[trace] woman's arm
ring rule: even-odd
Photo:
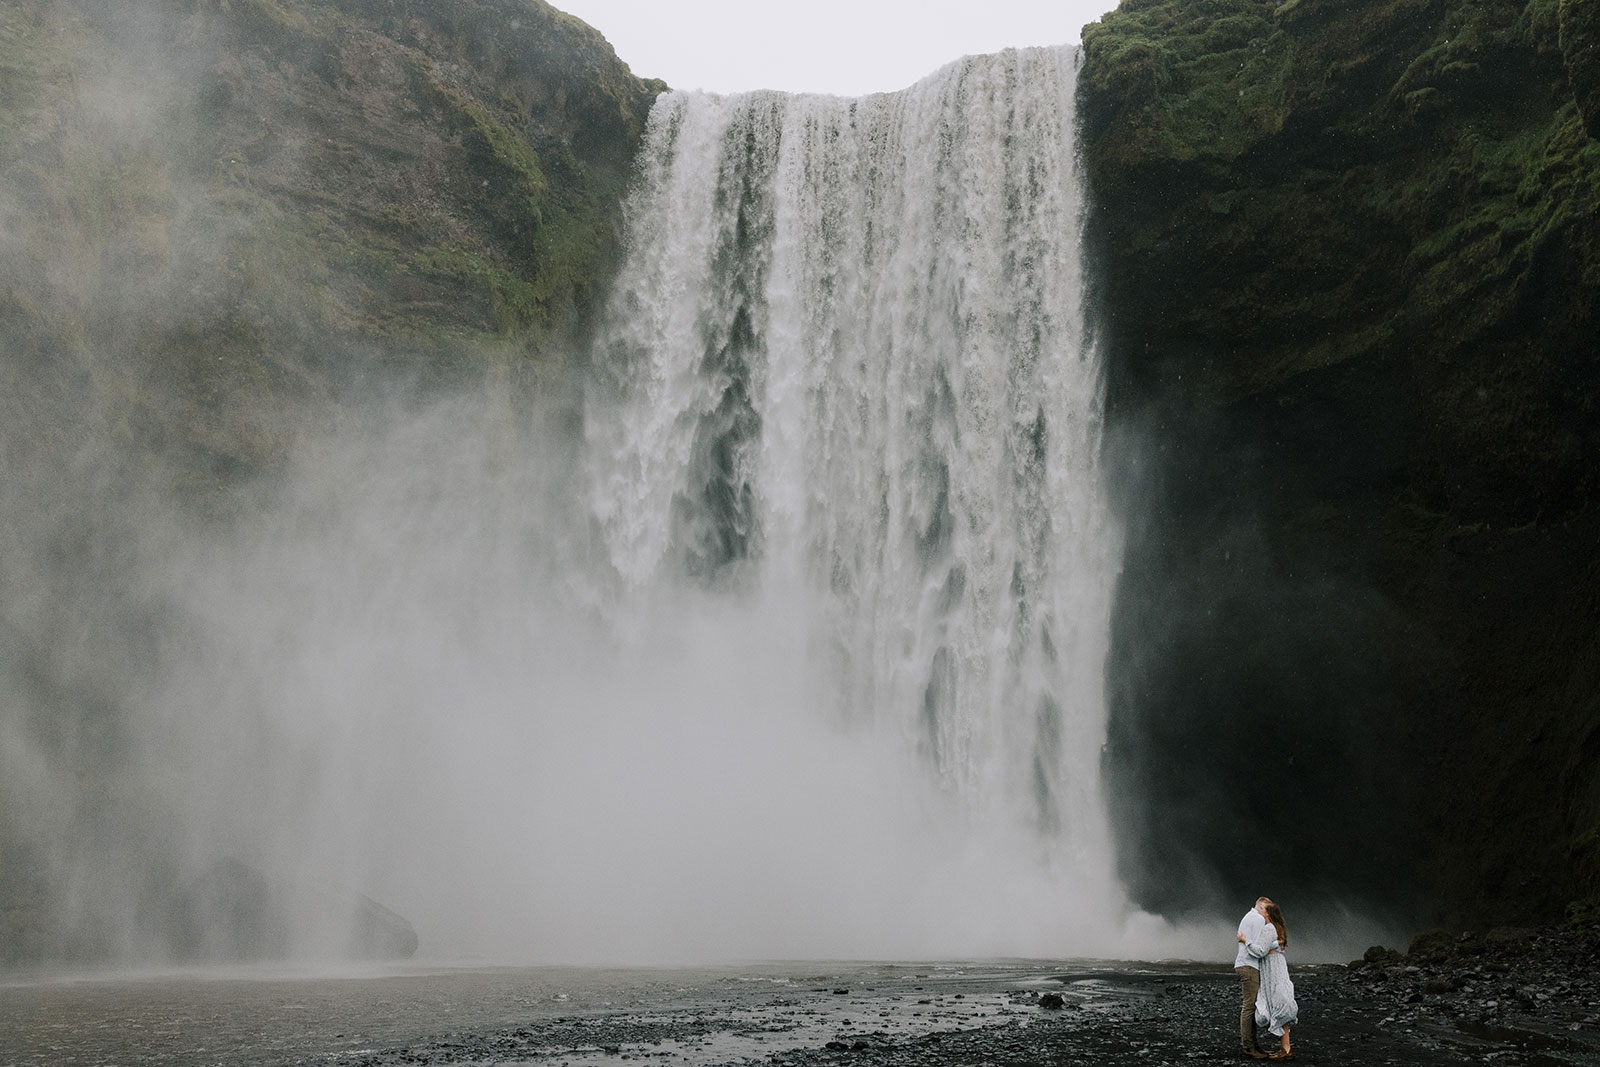
[[[1258,958],[1264,958],[1279,949],[1275,927],[1270,924],[1266,924],[1254,940],[1246,942],[1246,951],[1252,956]]]

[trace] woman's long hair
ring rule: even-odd
[[[1268,902],[1266,909],[1268,920],[1272,923],[1276,930],[1280,947],[1287,948],[1288,938],[1286,924],[1280,908],[1276,903]]]

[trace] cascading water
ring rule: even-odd
[[[962,60],[906,91],[854,100],[818,96],[669,94],[654,107],[628,217],[630,245],[595,358],[601,380],[587,410],[596,514],[615,579],[613,615],[635,633],[671,624],[662,591],[690,584],[731,605],[741,633],[766,631],[792,656],[802,692],[781,699],[843,733],[881,738],[932,795],[949,849],[976,848],[998,879],[1049,886],[1036,902],[1106,921],[1117,909],[1097,771],[1104,726],[1103,673],[1117,545],[1100,484],[1101,370],[1084,333],[1073,115],[1076,49],[1024,50]]]
[[[1141,953],[1154,943],[1129,925],[1098,790],[1110,590],[1120,554],[1099,483],[1100,373],[1083,333],[1073,132],[1073,48],[965,59],[904,92],[859,99],[669,94],[654,109],[628,219],[630,242],[584,382],[586,440],[571,440],[572,419],[526,409],[493,380],[444,398],[375,403],[333,426],[281,414],[296,450],[280,476],[237,488],[230,515],[198,521],[118,460],[120,444],[86,434],[66,477],[52,450],[11,450],[31,472],[2,481],[0,788],[8,863],[21,854],[69,950],[134,961],[192,952],[340,955],[351,899],[365,893],[413,921],[423,956],[557,962]],[[270,897],[272,922],[242,943],[231,914]]]

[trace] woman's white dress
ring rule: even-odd
[[[1257,1027],[1269,1029],[1274,1035],[1282,1036],[1284,1029],[1297,1023],[1298,1008],[1284,953],[1278,942],[1276,928],[1268,922],[1254,942],[1247,946],[1250,954],[1259,959],[1260,983],[1255,1010]]]

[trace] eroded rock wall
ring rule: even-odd
[[[208,872],[245,866],[187,868],[184,831],[164,784],[130,771],[129,705],[186,632],[132,566],[157,512],[184,511],[184,529],[237,520],[250,485],[280,468],[302,434],[327,433],[361,408],[488,377],[512,403],[542,395],[555,420],[574,420],[572,363],[620,242],[620,205],[651,102],[664,86],[636,78],[595,30],[537,0],[16,0],[0,7],[0,623],[0,962],[276,952],[258,876],[216,880]],[[390,950],[373,906],[356,909],[359,954]],[[199,931],[211,897],[251,919],[219,933]],[[97,896],[139,903],[118,909],[84,904]],[[227,892],[197,893],[208,877]]]
[[[1129,544],[1114,636],[1108,786],[1123,834],[1123,871],[1143,903],[1174,911],[1267,892],[1385,905],[1403,920],[1501,921],[1531,913],[1547,918],[1600,890],[1600,552],[1597,303],[1600,289],[1600,144],[1593,139],[1588,2],[1128,0],[1086,33],[1081,105],[1095,213],[1091,221],[1098,327],[1108,347],[1114,462]]]
[[[0,55],[0,208],[7,253],[0,277],[0,312],[10,344],[51,360],[73,351],[91,386],[141,414],[128,427],[193,451],[192,465],[232,473],[267,462],[279,443],[260,413],[277,405],[319,402],[376,364],[438,377],[495,358],[524,371],[557,359],[581,328],[618,243],[618,206],[651,102],[663,86],[635,78],[596,31],[537,0],[173,0],[111,5],[71,0],[28,0],[7,6]]]

